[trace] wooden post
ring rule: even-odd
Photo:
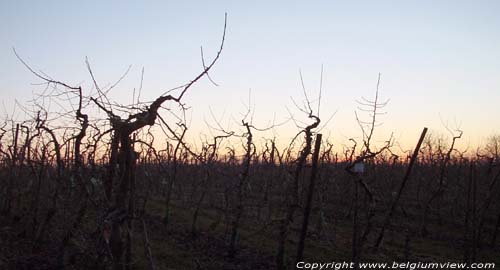
[[[389,224],[394,211],[400,198],[406,183],[409,178],[411,171],[413,166],[416,161],[421,145],[424,139],[428,129],[425,126],[421,134],[418,142],[414,151],[406,172],[402,181],[395,199],[394,200],[389,211],[386,216],[381,230],[374,247],[378,248],[382,242],[386,228]]]

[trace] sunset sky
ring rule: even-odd
[[[437,133],[448,134],[445,127],[462,129],[465,133],[460,147],[480,145],[487,136],[500,132],[500,15],[499,1],[179,1],[43,1],[0,1],[0,85],[1,114],[12,113],[14,101],[27,102],[41,88],[31,84],[40,82],[15,58],[12,47],[33,67],[70,84],[82,84],[87,92],[91,92],[91,80],[85,67],[85,57],[89,58],[97,78],[102,85],[116,81],[130,64],[132,69],[122,83],[110,95],[119,102],[130,103],[134,86],[138,88],[143,66],[145,70],[142,100],[152,100],[166,90],[187,82],[201,71],[200,45],[209,60],[215,55],[221,40],[225,11],[228,15],[226,44],[220,59],[210,74],[219,86],[214,86],[206,78],[190,90],[184,101],[190,106],[191,136],[196,139],[199,132],[208,134],[204,119],[211,123],[210,108],[225,126],[236,129],[248,102],[249,90],[255,113],[253,122],[257,126],[266,126],[275,118],[277,123],[289,118],[288,109],[298,118],[304,118],[294,105],[291,98],[300,103],[303,99],[299,69],[302,73],[307,92],[312,100],[317,98],[321,71],[323,65],[323,90],[320,116],[324,122],[335,114],[322,133],[330,136],[334,143],[341,144],[351,137],[359,138],[361,134],[355,120],[356,99],[373,97],[378,74],[381,73],[380,93],[383,99],[390,99],[377,134],[377,140],[382,141],[392,132],[405,148],[412,148],[424,125]],[[274,130],[285,143],[298,131],[292,121]],[[270,136],[272,131],[255,136]]]

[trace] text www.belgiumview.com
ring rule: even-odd
[[[362,262],[358,263],[358,269],[407,269],[411,270],[420,269],[495,269],[495,263],[487,262],[469,263],[447,262],[437,263],[439,262],[394,262],[390,263],[376,262]],[[322,269],[355,269],[356,264],[353,262],[307,262],[301,261],[296,264],[296,269],[324,270]]]

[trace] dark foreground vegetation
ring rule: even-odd
[[[23,109],[32,118],[21,121],[7,120],[0,126],[0,269],[293,269],[296,261],[330,262],[334,261],[489,262],[500,263],[499,229],[500,225],[500,137],[494,137],[482,148],[460,152],[454,146],[463,133],[458,129],[448,141],[423,132],[420,138],[415,138],[415,150],[395,150],[393,137],[377,148],[372,143],[378,115],[385,103],[378,100],[378,89],[373,100],[364,99],[358,120],[363,139],[354,140],[341,151],[334,151],[334,144],[316,132],[321,121],[306,95],[304,105],[296,108],[310,122],[298,127],[296,137],[285,149],[279,149],[272,137],[259,146],[253,139],[262,129],[252,124],[250,109],[241,119],[241,130],[227,131],[216,123],[213,137],[201,142],[201,147],[193,147],[184,140],[188,130],[183,114],[187,108],[182,100],[188,89],[202,77],[206,77],[222,51],[223,42],[212,63],[203,61],[203,71],[189,83],[177,89],[177,96],[167,92],[151,102],[140,102],[138,94],[131,105],[119,105],[108,100],[107,94],[116,84],[106,89],[100,87],[86,62],[97,94],[86,96],[80,86],[72,86],[27,68],[46,84],[48,90],[34,100],[34,105]],[[47,98],[71,103],[67,111],[50,112],[41,105]],[[98,109],[105,117],[88,113]],[[159,127],[162,133],[153,132],[152,127]]]

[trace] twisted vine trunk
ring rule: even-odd
[[[243,171],[241,174],[237,189],[237,204],[234,215],[232,223],[231,235],[229,249],[228,254],[231,258],[235,256],[236,250],[236,246],[239,235],[239,228],[240,224],[244,211],[244,194],[243,192],[244,186],[247,182],[249,177],[251,158],[252,154],[253,136],[248,123],[243,123],[247,130],[247,139],[245,159],[243,166]]]

